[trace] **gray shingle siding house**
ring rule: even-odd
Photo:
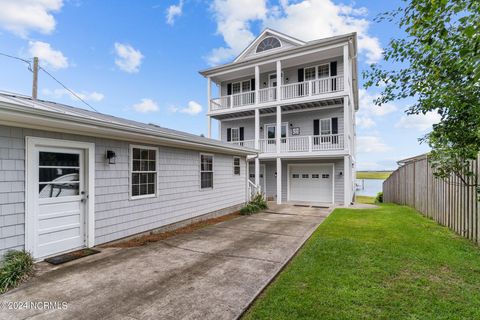
[[[84,247],[90,247],[178,222],[209,214],[226,214],[237,210],[247,201],[247,176],[246,157],[256,153],[250,149],[148,124],[131,121],[68,106],[39,100],[34,101],[27,97],[0,94],[0,255],[11,249],[27,249],[38,259]]]

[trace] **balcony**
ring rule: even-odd
[[[333,76],[335,77],[330,77],[282,85],[280,88],[280,99],[278,99],[276,87],[263,88],[258,90],[258,100],[256,102],[255,91],[251,91],[247,92],[224,96],[217,98],[211,99],[210,110],[214,111],[230,109],[252,105],[257,103],[261,105],[281,101],[289,102],[308,97],[314,97],[329,93],[339,92],[344,90],[344,80],[343,76]]]
[[[280,153],[300,152],[312,152],[325,151],[340,150],[344,149],[344,134],[331,134],[329,135],[300,136],[281,138]],[[259,150],[263,153],[277,153],[276,143],[277,143],[276,139],[259,139]],[[230,143],[250,148],[255,148],[255,140],[246,140],[242,141],[230,142]]]

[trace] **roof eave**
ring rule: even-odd
[[[0,102],[0,124],[16,127],[24,127],[37,128],[52,131],[83,135],[88,136],[110,138],[116,140],[132,141],[171,146],[175,147],[214,151],[221,153],[247,155],[257,154],[256,150],[251,149],[238,146],[220,145],[213,143],[202,143],[194,141],[189,141],[188,138],[181,138],[178,136],[157,132],[143,128],[136,128],[114,123],[108,123],[92,119],[82,118],[72,115],[64,114],[21,106],[4,102]]]

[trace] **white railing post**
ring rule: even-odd
[[[281,89],[282,85],[281,66],[281,62],[279,59],[276,63],[277,88],[276,87],[277,97],[276,96],[278,102],[279,101],[281,100]]]
[[[260,85],[260,70],[258,65],[255,65],[255,81],[254,79],[255,87],[255,104],[258,104],[260,101],[259,95]]]
[[[311,152],[312,152],[313,142],[312,136],[308,136],[308,151]]]
[[[281,107],[279,104],[276,109],[276,151],[278,153],[280,153],[281,139]]]
[[[212,101],[211,103],[211,78],[209,77],[207,77],[207,97],[208,109],[209,111],[213,110],[211,108]]]
[[[254,131],[255,129],[254,136],[254,141],[255,149],[259,149],[260,128],[260,123],[259,108],[255,109],[255,116]]]

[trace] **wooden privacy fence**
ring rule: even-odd
[[[447,179],[435,178],[433,170],[428,162],[427,156],[413,158],[397,169],[383,184],[384,202],[391,202],[413,207],[428,217],[449,228],[461,235],[478,243],[480,242],[480,228],[479,207],[477,193],[478,182],[477,177],[480,170],[480,159],[470,162],[471,170],[476,174],[471,177],[464,177],[468,184],[463,183],[459,176],[453,175]]]

